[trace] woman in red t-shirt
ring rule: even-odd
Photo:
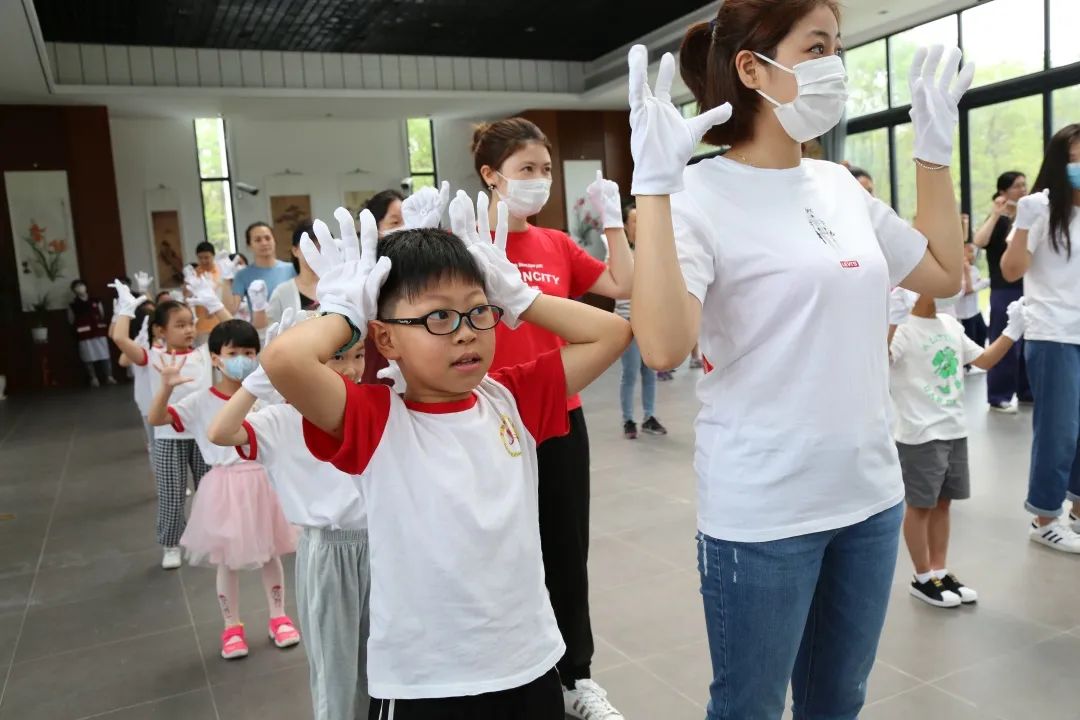
[[[388,189],[376,194],[367,200],[361,210],[366,209],[372,213],[376,221],[380,237],[403,227],[404,223],[402,211],[402,204],[404,197],[398,190]],[[362,383],[383,383],[377,376],[377,372],[389,366],[387,360],[377,351],[373,342],[369,337],[364,340],[365,350],[365,359]]]
[[[495,226],[496,201],[507,203],[511,221],[506,253],[528,284],[552,296],[575,298],[590,292],[617,300],[630,296],[634,262],[623,229],[618,186],[600,178],[589,189],[603,207],[604,227],[609,249],[609,265],[593,258],[563,231],[532,226],[526,220],[540,211],[549,199],[552,169],[549,140],[537,126],[524,118],[510,118],[477,127],[473,140],[474,166],[491,196],[491,227]],[[565,688],[568,712],[579,719],[586,708],[599,718],[615,714],[601,688],[589,679],[593,645],[588,603],[587,559],[589,536],[589,439],[579,397],[568,399],[570,432],[564,437],[547,440],[539,446],[539,521],[547,588],[567,650],[557,667]],[[531,361],[546,351],[566,344],[550,332],[524,322],[516,331],[499,324],[492,370]]]

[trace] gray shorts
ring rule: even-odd
[[[967,438],[951,440],[934,440],[918,445],[897,444],[905,489],[905,500],[908,505],[918,508],[934,508],[940,499],[960,500],[970,498],[970,482],[968,460]]]

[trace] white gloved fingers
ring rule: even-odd
[[[921,77],[926,88],[933,87],[936,79],[938,67],[944,52],[944,45],[937,44],[930,47],[927,55],[925,64],[923,65]]]
[[[464,242],[469,245],[475,241],[476,225],[475,215],[472,201],[464,190],[459,190],[450,204],[451,231]]]
[[[489,210],[489,199],[486,191],[479,191],[476,202],[477,232],[477,239],[481,242],[491,242]]]
[[[909,69],[908,80],[909,87],[913,94],[916,83],[922,75],[923,69],[929,52],[927,47],[921,46],[916,51],[911,65]]]
[[[971,87],[976,70],[975,62],[967,61],[959,72],[955,80],[949,93],[949,96],[957,105],[963,96]]]
[[[360,268],[366,272],[375,267],[378,248],[379,237],[377,223],[370,210],[365,209],[359,214],[360,236]]]
[[[675,63],[673,55],[669,52],[665,52],[661,58],[653,92],[656,99],[663,103],[671,103],[671,89],[675,73]]]
[[[335,239],[329,229],[326,223],[317,218],[313,223],[313,231],[319,243],[319,252],[323,260],[324,267],[329,269],[344,262],[344,255],[341,247]]]
[[[629,104],[632,110],[638,108],[643,105],[646,99],[653,96],[648,86],[648,52],[646,46],[641,44],[635,44],[630,50],[628,54],[629,82]]]
[[[294,308],[288,307],[283,311],[280,322],[278,323],[279,327],[278,334],[279,334],[291,328],[296,322],[297,314]]]
[[[952,47],[946,52],[943,47],[944,64],[943,70],[938,80],[938,88],[943,97],[951,97],[951,87],[957,78],[962,57],[962,53],[958,47]]]
[[[348,210],[342,206],[334,210],[334,216],[339,225],[340,239],[345,262],[353,262],[361,259],[361,251],[359,239],[357,234],[356,221]]]
[[[438,203],[437,207],[438,211],[438,216],[440,221],[447,208],[450,198],[450,183],[447,181],[443,181],[440,186],[438,198]]]
[[[268,326],[265,332],[265,341],[263,344],[263,350],[277,337],[280,332],[280,322],[275,322]]]
[[[497,218],[497,222],[494,240],[494,245],[499,251],[505,255],[506,251],[509,228],[509,222],[508,220],[509,212],[507,204],[503,201],[499,201],[496,206]]]
[[[306,232],[301,235],[300,249],[307,263],[317,277],[322,277],[328,268],[323,261],[320,249],[315,244]]]
[[[687,124],[694,138],[695,146],[702,138],[712,127],[726,123],[732,117],[732,107],[730,103],[723,103],[723,104],[711,109],[688,120]]]

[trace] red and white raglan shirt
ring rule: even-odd
[[[177,402],[170,403],[167,410],[172,419],[171,428],[179,433],[186,433],[193,437],[205,462],[212,467],[238,464],[245,461],[232,447],[223,447],[210,442],[208,438],[209,427],[217,413],[222,409],[231,397],[223,393],[214,387],[208,387],[188,394]]]
[[[192,382],[185,383],[174,387],[170,399],[173,404],[177,403],[187,396],[206,390],[212,383],[212,366],[208,346],[203,345],[187,351],[175,352],[167,352],[157,349],[144,350],[143,363],[137,363],[134,368],[136,387],[136,402],[138,403],[139,392],[138,385],[140,373],[144,374],[147,387],[146,404],[145,410],[140,404],[140,410],[146,417],[153,399],[161,387],[160,374],[154,365],[161,364],[165,356],[177,359],[187,357],[180,371],[181,376],[191,378]],[[154,427],[154,439],[183,440],[197,439],[192,433],[186,430],[178,430],[171,425]],[[203,456],[209,462],[209,458]]]
[[[564,298],[575,298],[585,294],[607,269],[606,264],[590,256],[571,238],[561,231],[529,225],[525,231],[508,233],[506,257],[519,268],[523,281],[547,295]],[[531,361],[547,351],[565,346],[566,342],[555,334],[524,321],[518,328],[513,330],[501,323],[496,328],[496,346],[492,369],[507,367]],[[575,395],[567,400],[567,410],[581,408],[580,396]]]
[[[385,699],[461,697],[525,686],[551,669],[565,652],[545,586],[539,534],[537,444],[568,431],[565,373],[558,350],[542,354],[532,362],[495,371],[485,377],[465,401],[429,404],[408,402],[385,386],[348,384],[341,440],[304,421],[304,434],[312,454],[357,477],[367,506],[371,581],[370,638],[368,644],[368,675],[370,696]]]
[[[362,530],[368,526],[362,495],[352,476],[312,456],[304,441],[303,418],[291,404],[278,404],[264,407],[248,415],[243,424],[248,437],[247,445],[234,448],[241,458],[261,463],[266,469],[285,516],[290,523],[303,527],[336,530]]]

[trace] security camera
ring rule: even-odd
[[[241,192],[254,196],[259,193],[259,188],[250,184],[239,181],[238,180],[235,184],[236,189]]]
[[[402,179],[400,184],[402,192],[407,195],[411,193],[413,185],[413,180],[410,176]]]

